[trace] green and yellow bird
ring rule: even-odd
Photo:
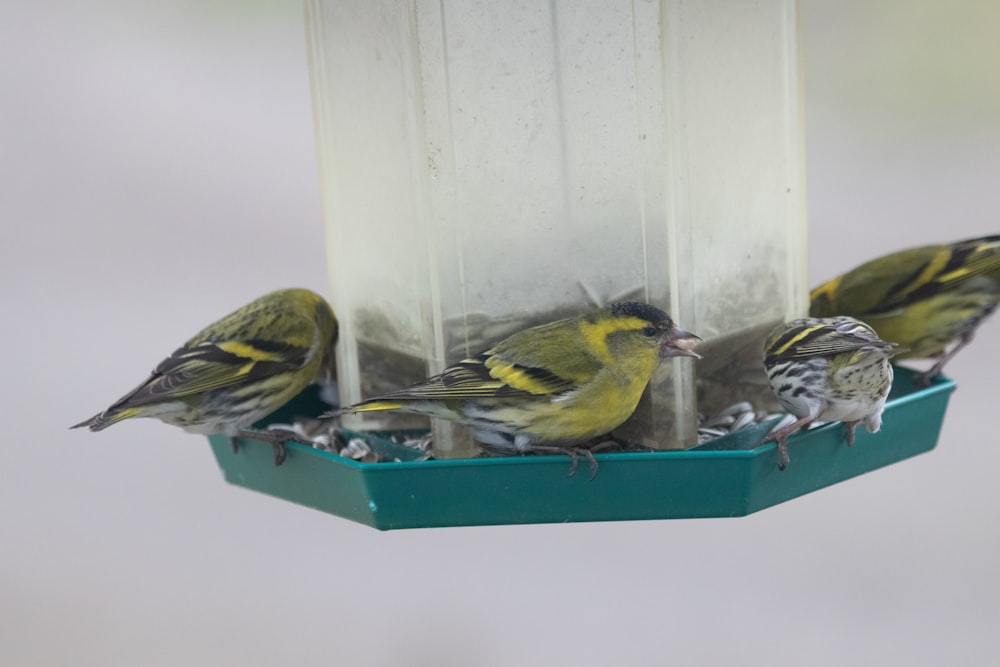
[[[678,356],[699,357],[693,350],[700,338],[676,326],[667,313],[644,303],[621,302],[575,317],[555,321],[518,332],[480,354],[446,368],[442,373],[406,388],[368,399],[332,414],[395,410],[449,420],[471,427],[479,442],[517,452],[569,448],[611,431],[632,415],[644,390],[662,358]]]
[[[926,385],[940,375],[945,364],[972,340],[976,330],[1000,303],[1000,235],[967,240],[949,244],[923,246],[892,253],[872,260],[813,289],[811,293],[810,315],[814,317],[851,316],[871,325],[882,339],[896,342],[903,350],[897,359],[935,359],[933,367],[916,377],[918,384]]]
[[[158,365],[147,379],[104,411],[70,428],[88,427],[92,431],[99,431],[128,418],[153,417],[192,433],[229,435],[235,450],[237,436],[248,435],[261,439],[263,434],[245,432],[251,425],[281,407],[318,377],[332,373],[338,324],[331,308],[322,297],[307,289],[284,289],[264,295],[205,328]],[[284,448],[277,439],[271,438],[277,466],[284,461]]]

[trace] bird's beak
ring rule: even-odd
[[[687,356],[701,359],[701,357],[698,353],[694,352],[694,347],[703,340],[699,336],[675,326],[673,333],[663,344],[661,348],[661,357]]]

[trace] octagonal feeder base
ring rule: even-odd
[[[564,455],[362,463],[296,443],[287,444],[287,461],[275,468],[270,445],[245,438],[234,454],[226,437],[213,435],[209,440],[224,476],[228,482],[384,530],[428,527],[744,516],[935,448],[954,382],[942,378],[926,389],[916,389],[910,369],[897,368],[893,392],[886,406],[881,432],[873,435],[858,427],[855,445],[846,446],[844,424],[833,423],[791,436],[788,442],[791,461],[786,471],[778,471],[776,444],[758,445],[770,424],[756,425],[690,450],[598,454],[599,470],[591,481],[586,460],[581,460],[577,474],[569,477],[570,459]],[[300,406],[313,399],[303,395]],[[285,413],[298,410],[294,403]]]

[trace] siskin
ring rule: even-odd
[[[889,359],[897,352],[897,345],[880,339],[871,327],[853,318],[843,316],[832,318],[808,318],[795,320],[778,326],[769,335],[765,343],[764,363],[772,389],[784,408],[798,418],[795,422],[770,433],[762,443],[776,441],[780,457],[778,468],[783,471],[789,462],[787,437],[814,421],[846,421],[848,446],[854,443],[854,429],[862,420],[870,433],[880,430],[882,412],[891,387],[893,372]]]
[[[957,352],[971,341],[977,328],[1000,304],[1000,236],[990,236],[944,245],[931,245],[904,250],[874,259],[813,289],[811,295],[810,316],[817,317],[844,315],[859,318],[872,326],[881,338],[897,342],[904,349],[897,359],[936,359],[932,367],[916,377],[918,385],[926,386],[941,374],[943,367]]]
[[[415,385],[371,398],[333,413],[333,417],[347,413],[396,410],[449,420],[471,427],[480,443],[521,451],[566,451],[575,457],[574,446],[611,431],[630,417],[661,358],[679,356],[700,357],[693,349],[701,338],[677,327],[666,313],[652,305],[622,301],[585,314],[522,330],[475,357],[468,358]],[[588,449],[583,450],[595,471],[597,465]]]
[[[91,431],[100,431],[122,420],[137,417],[154,417],[192,433],[228,435],[235,452],[237,435],[262,437],[245,429],[282,406],[317,378],[332,373],[334,361],[333,352],[338,333],[338,323],[331,308],[322,297],[306,289],[287,289],[273,292],[259,298],[205,328],[158,365],[147,380],[102,412],[70,428],[88,427]],[[274,446],[276,466],[284,461],[284,448],[277,436],[263,436]]]

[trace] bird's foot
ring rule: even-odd
[[[929,387],[940,375],[940,370],[936,364],[934,367],[924,372],[918,373],[913,376],[913,385],[919,389],[923,389]]]
[[[790,459],[787,447],[787,442],[785,438],[777,440],[777,445],[779,456],[778,470],[783,471],[786,469]]]
[[[245,429],[238,432],[236,437],[230,438],[235,453],[237,448],[236,441],[237,437],[249,438],[262,441],[271,445],[274,453],[274,466],[281,466],[287,458],[286,442],[295,442],[313,447],[314,442],[291,430],[282,429],[250,430]]]
[[[594,455],[588,447],[580,446],[562,447],[556,446],[532,445],[530,451],[537,453],[550,454],[565,454],[571,456],[571,462],[570,471],[567,477],[573,477],[576,473],[578,467],[579,459],[581,453],[588,461],[591,474],[589,481],[592,481],[596,476],[598,468],[598,463]]]
[[[813,417],[807,416],[796,420],[789,424],[773,430],[767,434],[760,444],[762,445],[771,442],[776,442],[779,455],[778,469],[784,471],[790,461],[787,445],[787,438],[813,421]]]
[[[848,447],[854,446],[855,438],[855,429],[860,422],[860,420],[845,422],[846,434],[846,442]]]

